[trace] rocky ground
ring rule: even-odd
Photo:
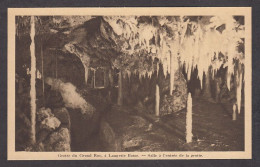
[[[112,108],[112,111],[108,112],[102,122],[100,135],[104,146],[103,151],[235,151],[244,150],[244,113],[241,113],[236,121],[232,121],[232,106],[225,104],[219,104],[199,99],[193,99],[193,142],[188,144],[185,141],[185,111],[181,111],[173,114],[162,117],[160,119],[150,114],[144,112],[140,112],[136,109],[123,108],[116,106]]]
[[[113,151],[237,151],[244,150],[244,109],[237,117],[237,121],[232,121],[232,103],[228,102],[217,103],[213,100],[207,99],[200,99],[199,96],[193,98],[193,142],[187,144],[185,141],[185,133],[186,109],[181,102],[181,109],[172,109],[169,113],[163,110],[168,110],[167,106],[171,106],[172,97],[168,96],[162,100],[163,112],[160,118],[153,115],[153,108],[148,107],[143,103],[139,105],[132,105],[118,106],[109,101],[107,97],[103,95],[103,90],[85,90],[80,91],[82,98],[96,109],[91,116],[82,114],[82,108],[68,105],[59,92],[52,90],[46,86],[45,101],[45,105],[39,103],[42,99],[40,92],[41,87],[37,85],[38,97],[37,110],[36,137],[37,143],[35,147],[30,146],[29,140],[30,118],[29,98],[28,93],[28,85],[18,89],[16,103],[16,150],[19,151]],[[181,93],[178,97],[182,97],[186,98],[185,94]]]

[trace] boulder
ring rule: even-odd
[[[60,126],[61,122],[56,118],[49,108],[45,109],[47,108],[40,108],[38,112],[37,113],[37,120],[39,124],[39,129],[55,130],[56,129]]]
[[[46,151],[70,151],[70,145],[71,141],[70,134],[69,130],[66,128],[61,128],[57,131],[52,133],[44,142],[44,147]]]
[[[52,117],[54,116],[52,113],[50,108],[40,108],[37,112],[37,120],[38,122],[42,122],[45,118]]]
[[[47,117],[49,118],[45,118],[41,123],[40,127],[44,129],[44,128],[47,129],[54,130],[60,126],[61,122],[55,117]]]
[[[38,143],[33,150],[38,151],[70,151],[70,142],[71,144],[70,133],[68,127],[70,127],[70,118],[68,114],[68,112],[66,108],[61,108],[55,109],[52,111],[48,108],[40,108],[37,113],[37,126],[38,124],[37,130],[38,128],[37,135],[37,143]],[[66,127],[60,126],[63,124],[69,126],[65,128]]]
[[[61,123],[61,126],[69,129],[70,131],[71,125],[70,116],[68,110],[64,107],[62,108],[57,108],[53,110],[53,112],[54,116],[58,118]]]

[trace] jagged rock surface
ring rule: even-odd
[[[38,110],[37,115],[37,123],[40,125],[36,128],[38,129],[37,137],[38,147],[38,151],[71,151],[70,146],[71,142],[70,133],[69,129],[61,126],[65,123],[71,122],[69,121],[70,117],[66,117],[60,121],[61,120],[56,117],[56,114],[59,117],[63,114],[58,115],[60,113],[66,113],[66,108],[56,109],[55,110],[55,114],[52,113],[51,109],[47,108],[48,109],[42,108]]]
[[[172,96],[170,95],[165,94],[162,98],[161,104],[160,107],[160,115],[165,115],[180,111],[186,107],[187,95],[187,84],[183,74],[178,71],[177,71],[174,76],[174,85],[173,94]]]

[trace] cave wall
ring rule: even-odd
[[[40,39],[38,36],[35,41],[36,45],[36,67],[39,72],[42,73],[42,67],[41,46],[43,50],[43,63],[44,77],[51,77],[55,78],[57,73],[57,77],[65,82],[70,82],[79,87],[82,86],[85,80],[84,78],[85,72],[82,63],[79,58],[72,54],[67,53],[58,48],[49,44],[44,43],[42,44]],[[29,36],[23,36],[21,37],[16,37],[16,45],[15,49],[16,53],[16,61],[15,59],[16,67],[16,73],[20,76],[25,78],[29,78],[26,71],[28,67],[30,70],[30,40]],[[49,40],[45,41],[49,43]]]
[[[168,74],[164,77],[163,68],[160,64],[158,74],[156,70],[149,78],[148,74],[142,77],[139,77],[139,74],[131,74],[131,76],[125,75],[123,78],[123,104],[127,106],[137,106],[138,110],[141,110],[153,114],[155,105],[155,87],[157,83],[159,85],[160,97],[160,115],[165,115],[182,110],[186,107],[187,95],[188,92],[186,80],[181,70],[176,70],[174,77],[174,87],[173,96],[169,95],[170,85],[170,75]]]

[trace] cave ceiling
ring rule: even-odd
[[[225,20],[217,19],[210,16],[187,16],[183,17],[177,16],[90,16],[41,16],[36,18],[36,46],[38,38],[44,49],[52,48],[63,51],[64,55],[71,54],[76,55],[81,61],[83,65],[94,68],[108,66],[113,68],[124,69],[132,72],[136,71],[143,72],[152,72],[156,67],[154,60],[158,60],[168,69],[169,54],[173,54],[180,55],[179,52],[183,52],[180,58],[183,62],[188,60],[184,60],[188,50],[190,40],[195,40],[200,37],[197,32],[198,28],[201,33],[210,32],[208,34],[212,35],[211,31],[215,30],[213,35],[224,34],[226,27]],[[30,26],[26,26],[29,22],[29,17],[17,17],[17,33],[20,38],[29,38],[29,34]],[[236,29],[243,29],[244,22],[242,17],[237,16],[233,18],[237,22]],[[211,52],[222,52],[218,48]],[[189,48],[191,50],[195,48]]]

